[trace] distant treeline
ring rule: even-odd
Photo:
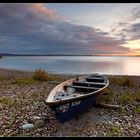
[[[0,56],[96,56],[94,55],[85,55],[71,54],[16,54],[2,53],[4,54],[0,54]]]

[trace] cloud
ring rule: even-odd
[[[134,7],[131,12],[130,21],[132,21],[140,18],[140,3],[139,5]]]
[[[108,33],[102,31],[98,29],[93,28],[86,26],[73,24],[69,22],[67,18],[58,14],[57,12],[53,10],[48,8],[42,4],[0,4],[0,43],[2,44],[0,47],[0,52],[21,53],[41,53],[45,54],[50,53],[56,53],[60,54],[64,53],[83,54],[114,53],[125,53],[130,52],[129,48],[126,48],[120,45],[124,43],[124,40],[119,40],[108,36]]]
[[[140,39],[140,23],[137,23],[130,25],[129,28],[126,28],[122,30],[122,31],[128,35],[129,36],[129,40],[135,40]]]
[[[115,36],[118,38],[119,38],[124,41],[124,43],[129,41],[132,40],[140,39],[140,5],[133,7],[129,12],[128,10],[128,15],[126,19],[124,19],[120,22],[117,23],[115,27],[114,25],[114,28],[111,29],[111,31],[114,35]]]
[[[140,48],[136,48],[138,49],[134,49],[134,51],[139,51],[140,53]]]

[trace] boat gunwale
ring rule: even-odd
[[[65,84],[66,83],[67,83],[76,79],[77,78],[68,79],[70,80],[65,81],[62,83],[56,86],[51,92],[48,96],[46,100],[46,104],[50,106],[55,105],[56,105],[69,102],[72,101],[73,101],[85,98],[90,96],[94,96],[100,93],[104,90],[105,90],[105,87],[106,89],[109,85],[109,80],[104,76],[103,75],[104,79],[106,79],[107,80],[106,85],[103,87],[93,92],[88,93],[82,96],[72,98],[64,100],[52,101],[47,100],[50,98],[48,97],[52,95],[50,94],[52,93],[59,87]],[[87,76],[82,76],[78,78],[83,78]]]

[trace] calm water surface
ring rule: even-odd
[[[47,71],[52,72],[70,74],[84,74],[95,73],[95,72],[103,74],[125,75],[140,75],[140,57],[116,57],[104,56],[106,57],[100,56],[73,56],[27,56],[29,57],[22,56],[24,57],[18,56],[14,56],[16,57],[4,57],[1,59],[0,60],[0,68],[9,68],[23,70],[33,70],[33,71],[39,68],[41,68]]]

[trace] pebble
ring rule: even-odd
[[[33,129],[34,128],[34,124],[25,124],[24,126],[23,124],[21,128],[25,130],[29,129]]]
[[[39,128],[44,126],[45,125],[44,120],[37,120],[39,121],[35,122],[35,128]]]
[[[118,122],[115,123],[119,126],[121,124]]]
[[[110,124],[112,125],[112,122],[110,120],[109,123]]]
[[[105,112],[100,112],[99,115],[103,115],[104,113]]]
[[[16,72],[11,71],[7,73],[5,69],[5,75],[11,74],[9,80],[0,81],[1,85],[0,90],[0,96],[5,96],[15,98],[19,95],[31,95],[28,99],[24,96],[22,96],[18,99],[16,101],[17,106],[10,107],[6,106],[0,105],[0,109],[4,110],[2,113],[4,118],[0,117],[0,121],[3,124],[0,124],[0,127],[3,131],[7,123],[13,118],[9,117],[9,112],[15,111],[16,118],[20,122],[16,122],[11,126],[10,131],[7,129],[5,129],[5,136],[11,136],[21,125],[23,130],[29,130],[35,127],[39,129],[33,129],[33,131],[25,131],[20,135],[27,136],[64,136],[68,136],[68,133],[75,131],[78,131],[74,134],[77,136],[106,136],[110,128],[115,125],[119,126],[123,136],[140,136],[140,129],[139,114],[133,113],[133,109],[138,103],[130,105],[127,104],[123,105],[124,112],[120,116],[116,111],[104,109],[95,109],[91,109],[91,113],[90,118],[86,113],[80,116],[80,119],[74,122],[74,121],[67,122],[67,127],[57,122],[52,111],[42,102],[43,101],[42,95],[46,98],[48,93],[56,86],[52,84],[46,87],[46,83],[37,84],[29,85],[19,86],[15,84],[11,84],[14,75],[15,78],[20,77],[28,77],[26,76],[22,76],[26,74],[25,73],[17,75]],[[140,89],[130,89],[116,86],[115,84],[110,83],[109,88],[119,95],[113,98],[112,104],[117,104],[117,97],[122,93],[126,91],[133,93],[140,91]],[[72,76],[66,77],[62,75],[63,81],[72,78]],[[34,94],[40,97],[34,98]],[[75,130],[75,126],[80,127],[78,128]],[[43,94],[35,94],[40,92]],[[134,130],[130,130],[131,126]],[[45,119],[41,118],[45,116]],[[22,124],[26,124],[23,127]],[[124,128],[128,127],[128,129]],[[58,131],[59,129],[59,133],[57,133]],[[109,122],[110,120],[110,126]]]
[[[42,117],[35,116],[32,118],[36,119],[40,119]]]

